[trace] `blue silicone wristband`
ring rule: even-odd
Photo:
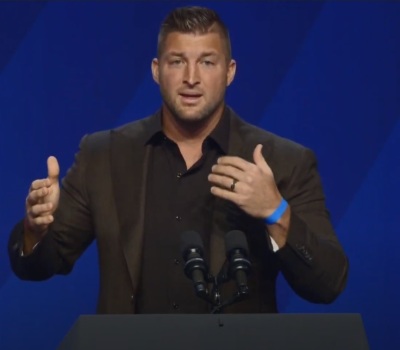
[[[288,205],[287,201],[283,198],[282,198],[281,202],[277,209],[268,217],[264,219],[265,223],[269,225],[275,224],[282,216],[287,208],[288,206]]]

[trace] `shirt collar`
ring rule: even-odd
[[[152,143],[159,139],[160,137],[164,137],[164,134],[162,130],[161,115],[161,110],[158,110],[156,113],[149,118],[144,131],[145,135],[145,140],[146,144]]]
[[[229,109],[226,105],[225,107],[222,116],[217,125],[214,129],[206,139],[210,139],[211,140],[221,149],[224,154],[228,154],[230,123],[230,116]]]

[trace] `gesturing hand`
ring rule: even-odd
[[[255,147],[253,154],[254,163],[249,162],[239,157],[229,156],[224,156],[218,159],[217,164],[213,166],[211,174],[209,174],[208,179],[214,186],[211,187],[211,193],[216,196],[233,202],[248,214],[256,218],[265,218],[272,214],[279,205],[282,198],[276,185],[272,171],[265,160],[261,153],[262,145],[260,144]]]
[[[53,215],[58,205],[60,193],[59,184],[59,165],[57,159],[51,155],[47,160],[48,177],[44,179],[40,179],[33,181],[29,190],[29,193],[26,199],[26,217],[29,231],[37,236],[37,239],[47,231],[48,227],[54,220]]]

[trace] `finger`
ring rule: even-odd
[[[240,195],[238,193],[228,190],[221,188],[217,186],[212,186],[210,190],[212,194],[218,197],[223,199],[228,200],[236,204],[239,204],[240,199]]]
[[[225,156],[218,158],[217,164],[228,165],[233,166],[243,171],[247,171],[255,166],[254,164],[243,159],[239,157],[233,156]]]
[[[29,215],[32,217],[45,216],[53,214],[51,212],[53,205],[52,203],[45,203],[43,204],[37,204],[32,206],[28,212],[28,216]]]
[[[208,180],[213,184],[219,187],[229,190],[231,190],[231,187],[235,181],[236,185],[237,184],[237,180],[232,179],[232,178],[221,175],[214,174],[210,174],[208,177]]]
[[[211,167],[212,174],[222,175],[228,177],[232,179],[235,179],[239,181],[244,181],[246,177],[246,173],[243,171],[238,169],[238,168],[228,165],[216,164]]]
[[[42,228],[40,227],[45,228],[42,226],[45,226],[50,224],[54,221],[54,217],[52,215],[48,215],[46,216],[40,216],[35,218],[31,218],[30,222],[30,226],[34,229],[39,230]]]
[[[52,185],[51,184],[50,180],[46,178],[47,179],[39,179],[32,182],[30,189],[30,191],[36,190],[40,189],[44,187],[48,187]]]
[[[45,187],[42,187],[42,188],[30,192],[26,200],[29,203],[27,204],[34,205],[38,203],[38,201],[39,201],[48,195],[50,191],[49,188]]]
[[[60,170],[59,169],[59,165],[57,160],[54,156],[50,156],[47,160],[48,176],[48,177],[52,182],[53,183],[58,181],[59,174]]]
[[[270,172],[270,168],[267,163],[265,159],[262,154],[262,149],[263,145],[262,144],[258,144],[255,148],[253,154],[254,163],[264,172]]]

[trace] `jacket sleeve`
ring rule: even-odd
[[[325,206],[325,199],[315,157],[312,151],[302,147],[301,155],[293,170],[289,181],[280,189],[282,195],[288,202],[291,208],[291,218],[286,245],[276,252],[279,261],[281,270],[285,278],[297,294],[309,301],[317,303],[332,303],[345,287],[348,269],[348,260],[337,238],[329,218],[329,214]]]
[[[8,249],[11,267],[14,272],[19,278],[27,280],[42,280],[47,279],[56,274],[68,274],[72,269],[74,264],[77,259],[94,239],[91,217],[89,207],[89,199],[86,190],[86,175],[85,145],[87,138],[84,137],[80,146],[80,150],[76,156],[74,164],[68,171],[62,182],[59,205],[54,215],[55,220],[51,225],[47,234],[39,243],[32,253],[27,256],[21,256],[23,240],[23,221],[19,222],[13,229],[9,240]]]

